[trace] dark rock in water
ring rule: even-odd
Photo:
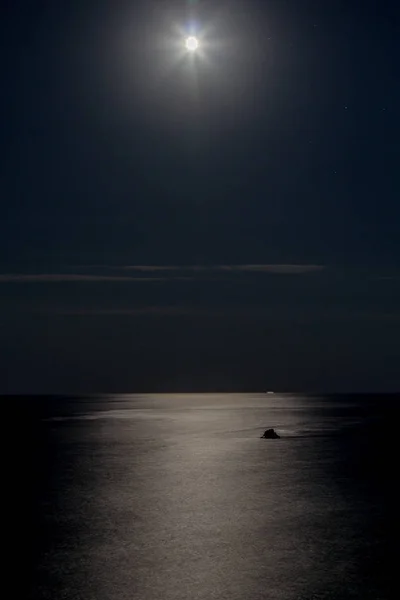
[[[277,439],[281,437],[276,433],[276,431],[275,430],[271,428],[272,429],[267,429],[261,437],[263,438],[270,439]]]

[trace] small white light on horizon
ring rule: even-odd
[[[197,38],[193,36],[191,36],[186,39],[185,44],[186,49],[191,52],[195,52],[198,48],[199,47],[199,43]]]

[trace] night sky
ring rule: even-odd
[[[0,393],[109,392],[230,390],[335,391],[394,391],[400,389],[400,9],[399,0],[107,0],[34,0],[5,0],[0,9],[1,50],[0,387]],[[186,53],[183,40],[194,31],[201,42],[198,54]]]

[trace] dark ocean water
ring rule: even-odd
[[[11,502],[22,500],[23,508],[13,510],[21,542],[17,561],[24,598],[60,600],[159,600],[218,599],[241,600],[324,600],[343,599],[381,600],[398,597],[396,567],[398,514],[397,463],[399,396],[228,395],[136,395],[93,397],[3,398],[3,406],[13,408],[13,431],[20,433],[15,468],[18,481],[11,494]],[[259,439],[266,427],[274,427],[282,437],[278,440]]]

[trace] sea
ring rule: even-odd
[[[12,432],[13,445],[8,447],[17,483],[9,493],[14,508],[8,517],[18,529],[18,584],[22,587],[18,597],[39,600],[384,600],[398,597],[397,534],[399,508],[397,450],[400,395],[239,394],[176,394],[2,397],[3,407],[13,407],[13,423],[3,422],[3,437]],[[266,428],[275,428],[280,439],[262,439]]]

